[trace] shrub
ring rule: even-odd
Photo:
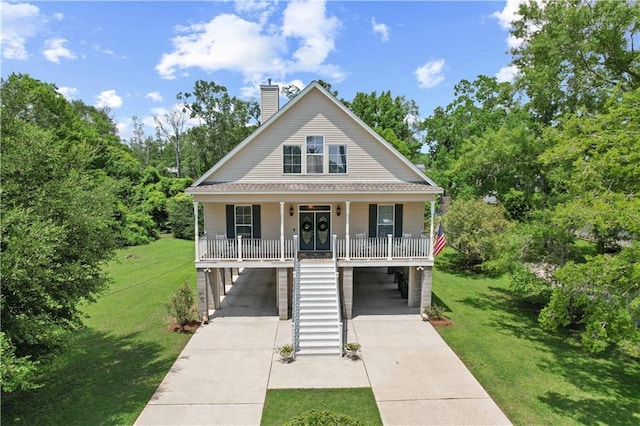
[[[15,349],[11,343],[10,339],[2,332],[0,332],[0,380],[1,388],[3,393],[9,393],[18,390],[26,390],[41,387],[34,380],[37,373],[38,362],[30,360],[30,356],[18,357],[15,354]]]
[[[183,193],[179,193],[167,201],[168,221],[168,227],[175,238],[186,239],[194,239],[194,224],[193,201],[192,197]]]
[[[452,203],[444,218],[445,229],[448,242],[457,250],[456,261],[460,266],[465,268],[477,266],[486,263],[486,269],[492,269],[489,262],[499,258],[506,244],[503,234],[511,228],[511,223],[505,217],[505,209],[498,204],[488,204],[480,199],[474,200],[464,200],[458,199]]]
[[[345,414],[332,412],[327,410],[310,410],[296,416],[286,423],[285,426],[345,426],[364,426],[364,424],[358,420]]]
[[[424,308],[423,311],[428,317],[430,319],[436,319],[440,320],[445,318],[444,311],[444,307],[440,306],[436,304],[432,304],[432,305]]]
[[[198,320],[197,306],[195,305],[195,301],[193,293],[189,285],[184,283],[173,295],[170,302],[167,306],[169,314],[176,323],[183,327],[193,321]]]

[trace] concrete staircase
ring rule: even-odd
[[[336,270],[334,261],[306,259],[300,261],[299,331],[299,350],[296,355],[316,355],[333,354],[338,355],[342,354],[341,339],[342,334],[339,295],[336,289]]]

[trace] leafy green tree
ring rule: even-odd
[[[530,100],[530,105],[543,123],[550,123],[563,113],[577,111],[580,107],[595,112],[604,105],[612,89],[617,88],[624,91],[630,91],[640,87],[640,53],[635,50],[640,20],[640,3],[633,1],[611,1],[553,0],[541,2],[531,0],[519,7],[521,18],[513,22],[512,35],[523,42],[512,50],[513,62],[519,69],[518,86],[525,90]]]
[[[199,176],[223,157],[254,130],[259,116],[259,105],[254,101],[244,101],[229,95],[226,87],[208,81],[197,80],[192,92],[180,92],[177,96],[177,100],[182,103],[192,118],[199,118],[203,124],[188,131],[185,158],[189,163],[186,168],[189,176]]]
[[[496,131],[506,122],[511,112],[521,108],[513,85],[507,82],[500,83],[494,78],[480,75],[472,82],[461,80],[454,88],[455,100],[445,107],[437,107],[431,116],[425,119],[421,125],[424,132],[424,142],[430,154],[430,159],[427,165],[430,170],[430,175],[442,186],[448,189],[452,186],[451,177],[447,172],[466,144],[474,137],[481,137],[488,130]]]
[[[479,266],[490,272],[496,272],[497,263],[493,262],[499,259],[506,245],[505,234],[513,225],[505,218],[504,208],[498,204],[490,204],[478,199],[471,199],[467,200],[459,198],[453,201],[443,219],[448,243],[457,250],[456,263],[462,267],[467,268]]]
[[[640,317],[640,245],[635,241],[630,247],[624,247],[618,255],[599,255],[587,258],[586,262],[578,264],[571,261],[556,271],[557,285],[553,286],[549,304],[540,312],[539,321],[545,329],[554,330],[574,324],[582,325],[580,336],[583,344],[589,352],[600,353],[612,344],[618,345],[637,353],[637,349],[640,344],[640,328],[637,323]]]
[[[167,201],[168,223],[169,228],[174,237],[182,239],[193,239],[195,231],[194,228],[193,201],[192,197],[183,193],[178,193]]]
[[[416,135],[419,129],[417,125],[419,112],[417,104],[413,100],[409,100],[402,96],[392,97],[390,91],[382,92],[379,97],[375,91],[369,94],[358,92],[348,105],[354,113],[389,142],[404,155],[410,159],[416,159],[423,144],[417,140]]]
[[[4,332],[0,332],[0,379],[1,389],[3,393],[10,393],[19,390],[26,390],[36,388],[40,386],[35,382],[37,370],[37,362],[31,361],[30,357],[26,356],[18,358],[15,354],[15,348],[6,336]]]

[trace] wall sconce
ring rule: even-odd
[[[341,208],[339,204],[336,210],[337,216],[340,216],[341,214]]]
[[[292,206],[290,206],[289,211],[289,215],[292,217],[294,214],[294,207]]]

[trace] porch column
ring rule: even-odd
[[[199,231],[198,204],[200,203],[193,201],[194,212],[195,224],[194,228],[195,230],[195,261],[199,261]]]
[[[210,274],[211,277],[210,282],[213,299],[211,304],[213,309],[220,309],[220,301],[221,285],[223,285],[223,274],[224,270],[220,268],[214,268]]]
[[[421,280],[420,267],[417,268],[413,267],[409,267],[408,286],[408,306],[414,308],[420,307],[421,299]]]
[[[287,268],[276,268],[277,280],[277,297],[279,320],[288,320],[288,277]]]
[[[344,309],[345,318],[349,320],[352,319],[353,309],[353,267],[344,267],[342,271],[342,294]]]
[[[285,202],[281,200],[280,205],[280,260],[283,261],[285,260],[284,254],[285,248],[284,227],[285,209]]]
[[[350,260],[350,201],[345,201],[346,219],[345,231],[346,235],[345,234],[346,246],[346,260]]]
[[[233,273],[232,268],[225,268],[223,269],[224,273],[224,277],[221,283],[221,286],[223,290],[223,294],[227,295],[226,294],[226,287],[227,283],[229,285],[233,284]]]
[[[197,284],[198,306],[198,317],[204,320],[208,320],[208,315],[209,295],[207,281],[206,270],[202,269],[197,269]]]
[[[432,266],[425,266],[421,274],[421,285],[420,308],[421,312],[425,307],[431,306],[432,298]]]
[[[430,218],[430,225],[429,254],[429,259],[433,260],[433,249],[434,241],[433,237],[434,233],[434,226],[435,204],[435,199],[430,202],[431,213]]]

